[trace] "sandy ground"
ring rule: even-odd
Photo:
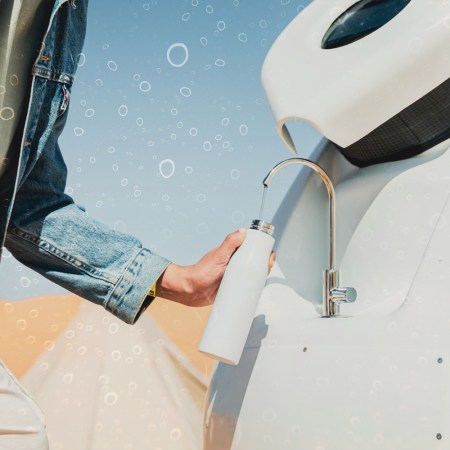
[[[8,365],[18,379],[31,367],[36,359],[49,344],[54,341],[66,326],[78,313],[82,299],[73,295],[64,296],[47,296],[12,302],[0,301],[0,358]],[[166,300],[156,299],[148,309],[146,313],[151,315],[166,334],[189,358],[202,373],[209,377],[215,361],[198,352],[197,348],[210,308],[188,308]]]

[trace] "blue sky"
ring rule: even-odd
[[[111,226],[139,237],[146,246],[179,264],[191,264],[222,241],[226,234],[258,218],[262,191],[261,180],[275,164],[291,155],[276,133],[274,122],[261,85],[260,72],[265,55],[280,32],[309,2],[305,0],[132,0],[112,4],[104,0],[92,0],[90,4],[87,39],[79,61],[77,77],[72,93],[68,122],[60,142],[69,170],[67,191],[93,215]],[[0,270],[0,298],[14,299],[61,291],[16,261],[6,252]],[[293,168],[278,177],[269,190],[264,218],[269,221],[298,169]],[[321,136],[304,123],[293,125],[293,135],[302,157],[307,156]]]

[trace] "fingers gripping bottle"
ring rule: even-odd
[[[211,312],[204,330],[198,350],[213,358],[225,363],[234,365],[238,364],[249,333],[260,296],[265,285],[268,273],[268,263],[274,243],[273,233],[274,229],[273,225],[260,220],[254,220],[243,243],[232,256],[226,270],[220,286]]]

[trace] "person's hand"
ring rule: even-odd
[[[158,298],[160,297],[190,306],[200,307],[209,305],[213,303],[226,268],[231,257],[240,245],[244,242],[246,234],[246,230],[244,228],[228,235],[220,246],[209,252],[196,263],[189,266],[180,266],[173,263],[169,264],[162,276],[158,280],[156,289]],[[273,266],[276,254],[272,253],[269,263],[269,269]]]

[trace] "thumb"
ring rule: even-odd
[[[245,239],[247,232],[246,228],[242,228],[228,235],[218,249],[222,257],[228,261],[236,250],[238,248],[241,246]]]

